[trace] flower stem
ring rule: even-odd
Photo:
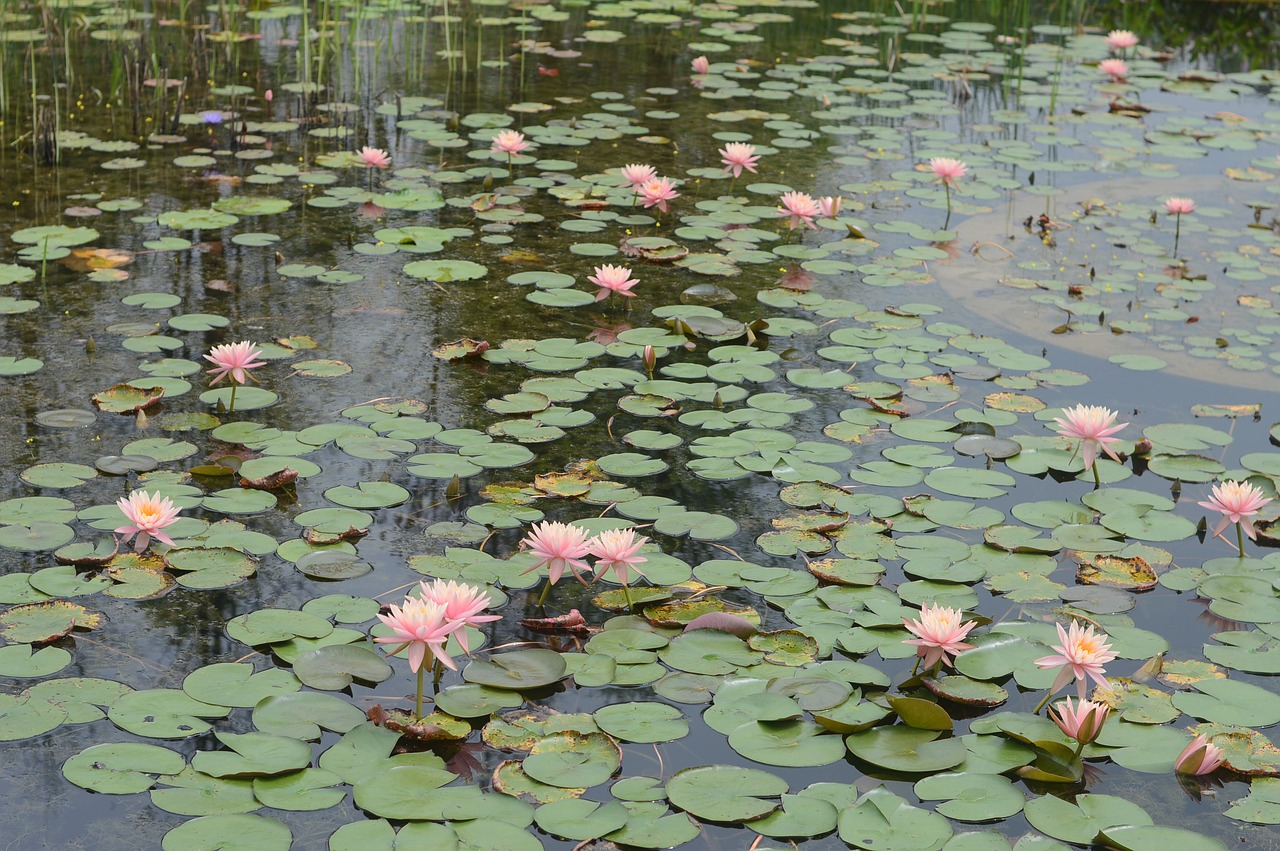
[[[634,611],[634,604],[633,604],[629,594],[629,589],[627,583],[623,582],[624,597],[627,603],[628,609],[629,612]]]
[[[1046,705],[1053,696],[1053,692],[1049,691],[1033,710],[1033,714],[1038,714]]]
[[[424,686],[424,666],[420,665],[417,672],[417,686],[415,706],[415,719],[421,719],[422,715],[422,709]]]
[[[1180,229],[1181,213],[1177,213],[1175,220],[1175,242],[1173,250],[1175,260],[1177,259],[1178,247],[1180,236]]]
[[[924,657],[917,655],[911,672],[911,676],[914,677],[918,671],[921,660]]]
[[[537,604],[541,608],[544,604],[552,583],[548,579],[538,599]]]
[[[949,225],[949,221],[952,214],[952,207],[950,193],[950,182],[943,180],[946,202],[947,215],[943,227],[944,231]]]
[[[1237,527],[1238,548],[1240,556],[1243,557],[1244,549],[1244,536],[1242,524],[1242,521],[1238,521],[1236,525]]]
[[[1095,482],[1095,489],[1100,488],[1101,485],[1100,474],[1098,467],[1098,462],[1096,458],[1092,466]]]
[[[236,392],[239,383],[232,379],[230,400],[228,406],[228,414],[234,411]]]
[[[1084,747],[1084,742],[1078,741],[1075,749],[1074,756],[1076,759],[1080,758],[1082,752]]]

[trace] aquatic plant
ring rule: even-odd
[[[152,538],[171,546],[175,542],[163,530],[176,522],[180,511],[169,498],[157,493],[152,494],[144,490],[135,490],[126,497],[119,499],[116,504],[129,522],[116,528],[114,533],[123,535],[122,542],[127,544],[133,539],[135,552],[140,553],[147,549]]]
[[[1215,536],[1220,534],[1230,522],[1236,524],[1238,550],[1243,555],[1243,541],[1245,534],[1252,540],[1256,540],[1257,534],[1252,518],[1256,516],[1262,507],[1274,500],[1263,496],[1261,489],[1251,483],[1228,480],[1213,486],[1209,498],[1197,504],[1203,507],[1223,514],[1212,531]]]

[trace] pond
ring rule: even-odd
[[[0,165],[8,211],[0,228],[0,418],[0,736],[9,848],[332,849],[790,848],[937,851],[1279,847],[1280,705],[1280,421],[1279,28],[1271,4],[918,2],[593,0],[160,4],[36,0],[0,9]]]

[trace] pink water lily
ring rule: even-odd
[[[493,137],[490,150],[495,153],[518,154],[530,148],[532,143],[528,142],[523,134],[514,130],[507,129],[500,131]]]
[[[943,157],[934,157],[929,160],[929,168],[940,182],[947,186],[954,185],[967,174],[967,164],[958,159]]]
[[[726,144],[724,148],[719,150],[724,168],[723,173],[732,173],[734,178],[739,177],[744,169],[752,173],[757,173],[755,166],[759,159],[754,145],[747,143],[732,142]]]
[[[704,75],[709,72],[710,64],[708,58],[704,55],[700,55],[692,60],[691,65],[693,71],[697,74]]]
[[[470,655],[469,640],[464,627],[478,625],[501,620],[501,615],[481,614],[491,603],[488,593],[476,586],[438,578],[429,584],[424,581],[420,582],[421,599],[443,606],[447,620],[461,624],[453,634],[464,654]]]
[[[802,225],[816,230],[817,226],[814,222],[815,217],[821,212],[819,206],[810,195],[796,191],[788,191],[781,196],[777,212],[779,216],[789,217],[788,225],[791,231]]]
[[[126,536],[122,539],[125,544],[136,537],[133,548],[141,554],[149,545],[152,537],[165,544],[173,545],[173,540],[162,530],[176,521],[179,510],[168,497],[164,497],[158,492],[153,495],[143,490],[135,490],[127,497],[119,499],[116,504],[129,523],[116,528],[113,532]]]
[[[1109,707],[1105,704],[1092,701],[1081,700],[1073,706],[1071,697],[1067,697],[1050,708],[1050,715],[1052,719],[1066,735],[1074,739],[1082,746],[1095,741],[1101,730],[1109,714]]]
[[[586,531],[580,527],[554,521],[546,521],[535,525],[520,543],[521,549],[527,549],[540,560],[522,573],[528,573],[545,567],[548,571],[548,580],[538,603],[544,602],[548,589],[560,579],[567,568],[581,583],[587,584],[579,572],[587,567],[585,559],[589,551]]]
[[[1213,530],[1215,536],[1219,534],[1231,523],[1237,524],[1238,537],[1241,550],[1243,550],[1243,540],[1241,535],[1247,535],[1252,540],[1256,540],[1257,533],[1252,518],[1257,515],[1262,507],[1274,500],[1264,496],[1261,488],[1247,482],[1226,481],[1213,487],[1209,499],[1198,503],[1202,507],[1219,512],[1223,515]]]
[[[843,200],[842,196],[825,196],[817,199],[817,202],[821,216],[825,218],[834,218],[838,216],[840,212]]]
[[[972,621],[966,622],[962,620],[962,609],[948,608],[935,603],[923,606],[919,620],[903,618],[903,626],[917,638],[904,640],[906,644],[917,646],[917,666],[922,658],[927,669],[939,663],[953,664],[953,657],[975,646],[962,641],[975,625]]]
[[[1063,416],[1054,419],[1057,431],[1064,437],[1080,440],[1079,449],[1085,469],[1094,468],[1096,477],[1095,461],[1099,448],[1118,463],[1121,459],[1109,445],[1120,440],[1112,435],[1127,427],[1128,423],[1113,424],[1118,413],[1102,406],[1088,406],[1080,404],[1072,408],[1062,409]]]
[[[1035,664],[1043,669],[1059,668],[1059,672],[1049,691],[1050,696],[1074,679],[1077,687],[1077,695],[1081,701],[1085,699],[1089,678],[1105,688],[1108,684],[1104,668],[1105,664],[1115,659],[1117,655],[1106,641],[1107,635],[1095,633],[1092,624],[1082,628],[1078,622],[1073,621],[1067,631],[1060,623],[1056,625],[1061,644],[1052,646],[1056,654],[1035,659]]]
[[[1114,51],[1122,51],[1136,46],[1139,42],[1138,36],[1133,32],[1126,30],[1113,30],[1108,33],[1105,40],[1108,48]]]
[[[1204,735],[1197,735],[1183,750],[1175,760],[1174,769],[1178,773],[1196,776],[1202,776],[1213,772],[1223,764],[1225,755],[1221,748],[1211,742],[1209,738]]]
[[[366,146],[360,149],[356,154],[357,157],[366,168],[371,168],[385,169],[390,165],[391,159],[387,151],[377,148]]]
[[[648,542],[648,538],[641,536],[637,537],[634,531],[629,528],[602,532],[588,542],[589,551],[597,560],[593,568],[598,576],[612,569],[619,582],[626,587],[630,571],[643,575],[637,565],[646,562],[646,558],[637,554],[643,545]]]
[[[656,171],[653,166],[644,164],[627,164],[620,169],[620,173],[623,178],[627,180],[633,190],[638,190],[640,186],[656,177]]]
[[[212,348],[205,358],[216,366],[208,372],[215,377],[210,383],[215,385],[229,376],[235,384],[244,384],[250,379],[249,370],[264,365],[265,361],[255,361],[262,353],[253,342],[246,341],[236,343],[219,345]]]
[[[1191,213],[1196,209],[1196,205],[1193,199],[1182,197],[1171,197],[1166,199],[1164,203],[1167,214],[1178,216]]]
[[[1106,59],[1098,63],[1098,70],[1110,77],[1112,82],[1123,82],[1129,72],[1129,68],[1123,60],[1119,59]]]
[[[407,647],[411,670],[417,673],[423,666],[429,651],[432,657],[450,670],[457,670],[457,665],[445,652],[444,648],[449,636],[462,627],[462,622],[449,620],[445,605],[418,598],[406,597],[401,606],[389,605],[387,614],[379,613],[378,618],[393,631],[393,635],[375,637],[375,643],[400,645],[392,653]]]
[[[593,275],[587,279],[600,288],[596,295],[596,301],[601,301],[616,294],[621,297],[630,298],[635,295],[631,288],[639,282],[631,277],[631,270],[627,267],[605,264],[595,267]]]
[[[656,206],[662,212],[669,212],[668,202],[680,196],[675,187],[674,181],[669,178],[661,177],[647,181],[639,187],[639,194],[642,200],[642,206],[647,209]]]

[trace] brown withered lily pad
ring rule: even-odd
[[[491,345],[486,341],[479,341],[469,338],[462,338],[452,342],[441,344],[431,351],[434,357],[445,360],[454,360],[469,357],[476,357],[484,353]]]
[[[1146,591],[1156,586],[1158,578],[1154,570],[1146,560],[1140,557],[1126,558],[1109,555],[1097,555],[1077,567],[1077,580],[1085,584],[1102,586],[1131,591]]]
[[[399,710],[386,710],[380,705],[376,704],[369,709],[367,714],[370,720],[376,724],[399,733],[406,738],[425,742],[458,741],[466,738],[471,732],[470,724],[438,711],[419,718],[414,717],[411,713]]]
[[[263,490],[273,490],[293,484],[298,479],[299,472],[287,467],[270,474],[255,478],[241,477],[240,481],[241,487]]]
[[[592,629],[576,607],[568,613],[547,618],[522,619],[519,624],[525,628],[536,632],[553,634],[562,633],[581,635],[588,634]]]
[[[154,406],[166,393],[162,387],[141,388],[126,384],[119,384],[91,396],[94,406],[103,411],[126,414]]]

